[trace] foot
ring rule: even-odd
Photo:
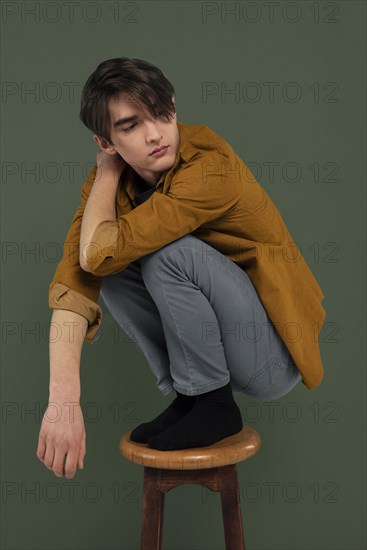
[[[196,396],[188,396],[176,392],[177,396],[173,401],[161,414],[151,421],[139,425],[131,431],[130,438],[133,442],[147,443],[149,438],[154,436],[162,432],[185,416],[190,411],[194,404]]]
[[[149,437],[148,446],[160,450],[175,450],[188,448],[209,446],[224,438],[240,432],[243,426],[241,411],[233,398],[233,402],[223,402],[220,400],[200,399],[202,395],[199,395],[190,411],[178,421],[156,436]]]

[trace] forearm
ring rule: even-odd
[[[93,243],[92,238],[97,226],[104,221],[116,221],[117,218],[115,204],[117,191],[119,182],[119,178],[117,174],[111,171],[107,170],[102,171],[98,168],[96,173],[96,177],[85,207],[81,228],[80,243],[80,264],[85,270],[87,259],[88,246],[92,247],[90,253],[94,254],[99,252],[94,248],[98,247],[98,243]]]
[[[61,399],[79,402],[81,390],[80,385],[80,364],[81,352],[88,323],[87,319],[77,313],[68,310],[54,309],[51,320],[49,350],[50,371],[49,400],[58,402]]]

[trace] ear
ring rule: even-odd
[[[117,153],[116,149],[111,146],[105,138],[102,138],[94,134],[93,139],[101,149],[102,150],[107,153],[113,155]]]

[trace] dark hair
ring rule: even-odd
[[[170,120],[174,115],[176,109],[171,97],[175,95],[174,87],[164,75],[161,70],[149,62],[138,59],[132,59],[123,57],[106,60],[99,64],[94,72],[90,75],[83,88],[82,92],[80,114],[80,120],[94,133],[110,142],[111,125],[110,114],[108,108],[108,100],[122,92],[128,93],[139,103],[146,107],[149,112],[155,117],[159,114]]]

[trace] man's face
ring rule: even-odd
[[[140,104],[132,97],[123,92],[108,101],[108,106],[111,122],[111,145],[107,145],[105,140],[96,139],[97,143],[107,152],[111,154],[118,153],[149,185],[155,185],[163,172],[168,170],[173,166],[179,145],[179,136],[176,113],[169,121],[162,116],[155,118]],[[155,156],[151,154],[154,149],[163,146],[168,146],[163,155]],[[132,121],[121,121],[128,117],[135,117]]]

